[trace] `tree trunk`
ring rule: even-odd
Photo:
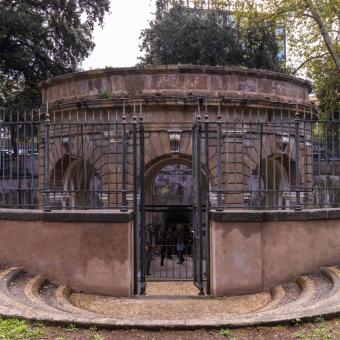
[[[311,0],[304,0],[311,13],[313,18],[318,26],[320,30],[327,48],[336,65],[338,72],[340,72],[340,57],[336,50],[328,33],[325,25],[322,19],[314,5],[313,1]]]

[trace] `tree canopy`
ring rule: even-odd
[[[261,11],[265,17],[270,18],[283,23],[286,29],[286,35],[288,50],[288,69],[292,74],[307,76],[314,81],[315,88],[315,92],[319,100],[321,110],[329,112],[339,112],[340,108],[340,0],[261,0]],[[252,0],[235,0],[235,10],[239,16],[251,16],[258,11]]]
[[[262,62],[268,60],[276,60],[273,58],[263,59],[262,50],[271,51],[272,47],[267,47],[263,42],[272,44],[271,35],[265,38],[257,36],[255,29],[264,26],[275,26],[284,29],[284,33],[287,50],[286,71],[294,75],[307,76],[314,81],[315,91],[318,96],[321,106],[326,110],[340,110],[340,0],[216,0],[157,0],[158,6],[158,19],[152,22],[149,29],[143,31],[143,41],[142,48],[146,53],[143,62],[158,62],[157,58],[161,44],[170,34],[157,35],[154,31],[160,24],[160,18],[166,16],[174,6],[179,5],[199,10],[230,11],[238,24],[239,34],[242,38],[243,57],[239,62],[250,67],[260,67],[259,63],[249,62],[249,60]],[[266,65],[262,68],[276,69],[272,66]],[[282,41],[278,40],[278,44],[282,46]],[[187,40],[188,46],[191,46],[191,42]],[[268,32],[268,30],[260,30],[260,32]],[[245,43],[248,37],[249,43]],[[182,27],[178,26],[177,31]]]
[[[334,62],[339,73],[340,71],[340,50],[339,46],[340,38],[340,0],[263,0],[259,2],[260,6],[254,5],[254,1],[250,0],[234,0],[234,11],[238,17],[246,16],[251,17],[256,13],[260,11],[264,17],[272,19],[283,23],[285,27],[286,33],[287,44],[289,48],[289,61],[291,73],[296,73],[301,70],[308,68],[310,62],[316,59],[321,59],[327,54]]]
[[[58,75],[76,70],[83,59],[87,57],[93,48],[92,34],[95,23],[102,25],[105,13],[109,11],[109,0],[1,0],[0,5],[0,105],[9,105],[15,104],[34,107],[39,101],[39,96],[37,88],[37,82]]]
[[[142,42],[140,47],[144,54],[140,59],[145,64],[175,64],[179,63],[186,64],[229,65],[239,65],[254,68],[259,68],[275,70],[279,70],[281,66],[279,55],[279,48],[276,37],[276,23],[271,20],[263,20],[260,14],[249,17],[241,22],[236,21],[234,15],[227,11],[218,9],[211,9],[191,8],[179,3],[164,12],[163,1],[158,1],[156,13],[154,20],[150,22],[150,26],[142,31],[141,36]]]

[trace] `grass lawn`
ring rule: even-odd
[[[127,339],[145,339],[149,340],[168,339],[196,339],[255,339],[262,340],[285,339],[316,340],[332,340],[340,339],[340,319],[334,319],[326,321],[321,318],[314,319],[314,322],[306,323],[302,323],[297,319],[294,326],[256,327],[250,327],[238,329],[180,331],[169,330],[159,331],[125,330],[114,330],[98,329],[97,327],[83,328],[78,328],[72,324],[62,327],[51,326],[41,323],[37,323],[21,320],[0,318],[0,339],[12,340],[27,339],[52,339],[56,340],[77,339],[82,340]]]

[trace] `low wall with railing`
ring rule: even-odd
[[[0,210],[0,264],[5,264],[23,267],[26,271],[42,275],[59,284],[66,284],[79,291],[116,296],[130,296],[133,292],[133,269],[132,216],[130,212],[124,213],[117,211],[65,211],[46,213],[41,211],[23,210]]]
[[[228,211],[212,213],[211,234],[211,276],[212,293],[217,296],[252,293],[262,291],[283,283],[292,281],[296,276],[316,272],[323,266],[340,264],[340,209],[323,209],[321,210],[291,211]]]

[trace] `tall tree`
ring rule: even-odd
[[[278,55],[278,46],[275,34],[275,23],[270,20],[264,20],[258,15],[243,21],[242,25],[235,21],[235,17],[228,11],[223,9],[206,9],[199,7],[192,8],[185,5],[183,1],[173,2],[171,8],[167,8],[167,3],[160,0],[157,4],[155,19],[150,24],[149,28],[142,31],[141,35],[142,43],[140,47],[144,54],[141,58],[142,63],[151,64],[172,64],[183,63],[217,65],[237,65],[276,70],[280,70],[280,61]]]
[[[336,67],[337,72],[340,73],[340,49],[339,45],[340,41],[340,0],[262,0],[254,3],[254,0],[235,0],[234,5],[234,11],[241,16],[246,15],[251,17],[257,11],[261,11],[262,15],[275,20],[281,22],[285,25],[287,42],[290,57],[291,73],[298,73],[300,70],[305,71],[313,60],[321,59],[328,55],[332,59]]]
[[[339,74],[336,69],[336,65],[330,56],[325,56],[325,57],[316,59],[311,62],[308,71],[308,76],[314,80],[315,93],[317,97],[319,102],[319,106],[325,117],[331,118],[340,119],[340,79]]]
[[[36,82],[64,73],[76,70],[82,60],[87,57],[93,48],[92,34],[95,23],[102,25],[105,13],[109,11],[109,0],[1,0],[0,6],[0,101],[5,101],[7,105],[20,105],[33,107],[39,103],[39,96]]]

